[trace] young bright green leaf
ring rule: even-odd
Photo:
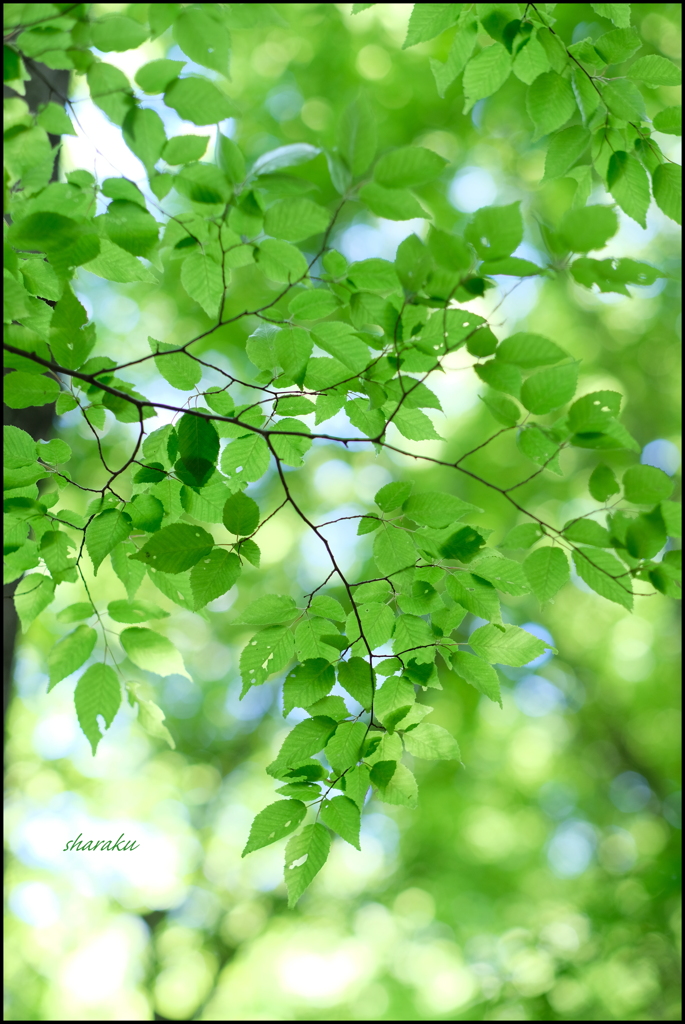
[[[604,34],[594,41],[593,47],[606,63],[610,65],[621,63],[633,55],[642,45],[639,33],[635,28],[629,28],[630,16],[628,9],[628,22],[618,28]],[[611,8],[615,9],[625,5],[608,5],[592,5],[595,9],[600,6],[606,9]],[[612,14],[603,13],[605,17],[609,17],[617,24]]]
[[[360,657],[353,657],[345,661],[340,662],[338,669],[338,679],[342,687],[368,711],[371,706],[375,684],[375,672],[368,662]]]
[[[432,39],[450,27],[457,21],[462,5],[452,4],[414,4],[410,18],[406,37],[402,47],[404,49]]]
[[[492,584],[472,574],[460,571],[446,577],[446,588],[451,597],[459,604],[474,615],[495,622],[501,623],[501,612],[496,589]]]
[[[572,251],[583,253],[603,248],[609,239],[615,235],[618,229],[618,219],[614,210],[610,206],[594,205],[567,211],[560,226],[560,233],[563,239]]]
[[[535,128],[534,141],[562,127],[570,118],[576,110],[576,103],[570,83],[554,71],[550,71],[537,77],[528,89],[526,103],[528,112]]]
[[[164,724],[165,715],[161,708],[152,701],[144,698],[140,693],[138,684],[128,683],[127,688],[138,704],[138,721],[142,728],[150,735],[165,741],[171,749],[175,749],[175,742],[168,729]]]
[[[209,533],[200,527],[175,522],[153,534],[139,551],[130,557],[159,572],[177,574],[191,568],[201,559],[209,555],[214,545],[214,539]]]
[[[593,548],[584,548],[573,551],[573,558],[578,575],[591,589],[605,598],[621,605],[630,611],[633,606],[633,594],[630,576],[627,569],[609,552]]]
[[[166,136],[163,123],[159,115],[153,110],[135,107],[129,112],[124,121],[122,128],[124,140],[133,153],[140,159],[149,174],[154,170],[154,166],[160,158],[166,142]]]
[[[227,552],[220,548],[214,548],[207,556],[203,557],[192,567],[190,575],[190,584],[196,608],[201,608],[213,600],[221,596],[234,586],[241,572],[241,565],[240,560],[236,554]]]
[[[456,673],[495,703],[502,705],[499,678],[495,669],[480,658],[463,651],[455,651],[451,657],[452,666]]]
[[[147,32],[145,27],[134,19],[119,15],[111,15],[93,22],[91,32],[93,44],[100,50],[104,52],[120,52],[137,48],[147,39]]]
[[[362,174],[369,166],[375,154],[377,144],[375,119],[366,97],[362,94],[343,112],[338,129],[340,150],[350,170],[355,177]]]
[[[119,681],[113,668],[104,664],[97,664],[89,667],[78,680],[74,694],[74,700],[77,717],[82,730],[91,744],[94,757],[102,735],[98,720],[100,716],[104,719],[105,728],[109,728],[121,703],[121,689]]]
[[[93,563],[94,574],[97,575],[97,571],[105,557],[122,541],[126,539],[132,530],[133,525],[131,518],[128,514],[117,509],[107,509],[92,520],[87,527],[85,535],[86,547]]]
[[[511,363],[526,369],[549,365],[558,362],[567,356],[566,352],[553,342],[543,336],[526,332],[519,332],[503,340],[497,350],[497,359],[507,363]]]
[[[200,126],[215,124],[235,114],[234,105],[222,91],[206,78],[190,76],[183,79],[176,79],[164,90],[164,103],[175,110],[181,118]]]
[[[145,566],[136,561],[132,561],[129,556],[136,553],[136,549],[133,543],[122,542],[112,550],[110,557],[112,568],[125,587],[129,600],[133,600],[145,574]]]
[[[34,406],[42,406],[54,402],[60,391],[58,382],[42,374],[35,374],[15,371],[6,375],[4,379],[4,403],[13,409],[22,409]]]
[[[591,475],[588,484],[588,488],[591,495],[595,500],[604,502],[620,491],[620,486],[612,469],[604,464],[600,464],[596,466]]]
[[[189,58],[196,63],[219,72],[224,75],[228,75],[228,69],[230,49],[230,36],[222,18],[213,17],[210,11],[189,7],[182,10],[173,25],[173,35],[175,41]]]
[[[250,603],[242,612],[239,620],[251,624],[266,624],[290,621],[297,615],[298,611],[294,601],[291,597],[276,595],[267,595]]]
[[[78,602],[66,607],[56,614],[57,620],[63,623],[70,623],[89,618],[96,613],[90,602]]]
[[[528,593],[530,589],[522,568],[518,562],[492,554],[487,554],[472,563],[472,571],[480,578],[485,579],[502,592],[517,596]]]
[[[270,674],[285,667],[294,654],[294,642],[292,633],[289,628],[282,626],[271,626],[256,633],[244,648],[240,660],[240,669],[243,680],[243,689],[241,697],[249,690],[250,686],[263,684]]]
[[[78,669],[92,654],[97,638],[97,634],[95,630],[85,625],[81,625],[53,646],[48,656],[49,678],[48,692],[60,681]]]
[[[416,146],[406,146],[391,151],[380,158],[374,167],[374,178],[378,184],[388,189],[401,189],[423,184],[439,176],[448,161],[431,150]]]
[[[545,642],[514,625],[504,625],[504,632],[491,624],[477,628],[469,637],[469,643],[475,652],[489,662],[519,667],[527,664],[549,649],[556,653],[555,649]]]
[[[523,225],[519,201],[506,206],[481,208],[474,214],[471,224],[467,227],[465,235],[482,259],[496,260],[509,256],[521,244],[523,237]]]
[[[238,536],[246,536],[253,533],[259,524],[260,514],[259,507],[255,501],[241,491],[234,494],[227,500],[224,507],[223,520],[226,529]]]
[[[367,726],[362,722],[342,722],[337,725],[335,732],[325,745],[325,756],[336,774],[340,774],[357,763],[361,756],[362,744],[367,732]]]
[[[539,525],[535,523],[526,523],[515,527],[509,532],[499,546],[506,549],[524,549],[532,546],[541,536],[541,530]]]
[[[523,570],[535,595],[542,604],[552,599],[556,594],[570,579],[570,570],[567,556],[561,548],[545,546],[529,554],[523,563]]]
[[[169,613],[163,610],[159,606],[147,601],[137,600],[118,600],[108,603],[108,613],[114,621],[130,624],[136,624],[153,619],[159,619],[168,617]]]
[[[374,181],[364,185],[360,190],[360,198],[372,213],[389,220],[409,220],[426,216],[426,212],[410,190],[402,188],[387,188]]]
[[[591,137],[589,132],[585,127],[578,125],[562,130],[551,139],[546,157],[544,178],[549,179],[562,176],[575,164],[589,146]]]
[[[135,75],[135,80],[142,90],[149,94],[163,93],[178,76],[185,65],[183,61],[160,59],[148,63],[139,68]]]
[[[196,301],[210,318],[217,318],[224,288],[224,282],[221,268],[211,257],[200,252],[196,252],[187,257],[183,262],[181,269],[181,283],[190,297]]]
[[[265,229],[267,233],[277,238],[286,240],[290,242],[297,242],[323,232],[328,227],[330,216],[327,210],[305,198],[289,198],[278,200],[267,212],[265,218]]]
[[[276,759],[267,770],[271,773],[272,769],[280,768],[295,767],[314,754],[322,750],[335,730],[338,724],[334,720],[324,716],[309,718],[297,724],[285,739]]]
[[[410,518],[422,525],[438,529],[451,525],[456,522],[468,512],[481,512],[479,508],[451,494],[434,492],[425,492],[408,497],[402,505],[402,511]]]
[[[563,533],[566,538],[574,543],[587,544],[599,547],[611,547],[611,539],[609,531],[593,520],[584,518],[569,521],[564,527]]]
[[[140,668],[150,671],[162,676],[177,674],[189,677],[181,655],[171,642],[165,637],[145,627],[129,627],[120,634],[120,642],[131,661]]]
[[[395,764],[394,770],[385,784],[379,786],[378,797],[385,803],[415,808],[418,802],[418,789],[416,780],[412,772],[404,764],[392,762],[383,762],[387,764]],[[410,731],[409,736],[414,734]]]
[[[62,465],[70,461],[72,454],[72,450],[68,444],[60,439],[54,439],[48,442],[38,441],[36,447],[37,455],[40,460],[50,465]]]
[[[523,383],[521,391],[521,402],[530,411],[536,414],[547,413],[568,403],[575,393],[578,376],[578,363],[569,363],[564,365],[542,370],[532,375]]]
[[[389,575],[416,563],[417,553],[413,543],[407,532],[393,527],[384,527],[375,534],[373,550],[374,557],[379,574],[383,576]]]
[[[665,134],[680,135],[682,128],[682,111],[681,107],[668,107],[658,112],[653,119],[653,126],[655,130]]]
[[[414,729],[404,734],[404,742],[408,752],[422,759],[451,759],[460,761],[461,757],[458,743],[448,731],[440,726],[427,723],[421,723]]]
[[[463,84],[465,101],[464,108],[464,113],[468,113],[477,101],[489,96],[498,91],[508,78],[511,70],[512,57],[500,43],[495,43],[481,50],[469,60],[465,67]]]
[[[355,802],[346,795],[340,795],[324,801],[321,807],[321,819],[325,824],[358,850],[361,849],[359,841],[360,821],[360,809]]]
[[[283,691],[284,717],[295,707],[307,708],[323,699],[330,691],[335,681],[334,667],[324,659],[311,659],[298,665],[287,675]]]
[[[649,86],[679,86],[681,82],[681,71],[673,62],[660,55],[652,54],[640,58],[632,64],[627,73],[629,78],[642,82]]]
[[[622,482],[626,500],[635,504],[654,504],[664,499],[669,498],[673,490],[673,481],[664,471],[655,467],[646,465],[638,465],[630,468],[625,472]]]
[[[326,861],[330,850],[330,833],[319,822],[304,827],[301,833],[292,837],[288,842],[285,859],[285,879],[288,891],[288,907],[293,907]]]
[[[681,224],[682,212],[682,180],[679,166],[669,163],[659,165],[653,173],[652,184],[655,202],[664,214],[677,223]]]
[[[646,172],[636,158],[623,151],[613,152],[609,161],[607,176],[608,189],[622,210],[644,228],[646,227],[646,216],[650,200],[650,193],[648,177]]]
[[[241,856],[245,856],[249,853],[278,841],[295,830],[300,825],[306,814],[306,806],[299,800],[290,800],[276,801],[257,814],[251,826],[249,838]]]

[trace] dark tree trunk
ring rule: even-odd
[[[54,70],[38,63],[28,62],[27,67],[32,76],[26,83],[25,99],[31,111],[35,112],[41,104],[51,101],[65,105],[69,81],[69,72],[64,70]],[[12,680],[15,657],[18,621],[12,597],[18,581],[3,586],[3,723],[5,720],[12,693]],[[36,440],[49,437],[52,430],[54,418],[54,405],[47,405],[43,407],[13,410],[3,404],[3,423],[21,428]],[[59,142],[60,137],[49,135],[52,146]],[[13,91],[4,86],[4,95],[15,96]],[[53,181],[57,176],[58,159],[53,174]]]

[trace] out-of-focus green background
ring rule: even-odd
[[[293,1020],[679,1020],[679,788],[678,635],[674,603],[659,595],[637,600],[633,616],[573,582],[543,611],[531,597],[509,599],[509,619],[544,627],[560,653],[536,666],[505,670],[503,711],[447,672],[432,716],[458,736],[464,763],[418,764],[419,810],[370,803],[362,823],[362,853],[336,839],[330,859],[294,912],[286,909],[281,843],[240,859],[252,816],[272,799],[273,783],[263,772],[284,735],[278,679],[253,690],[240,702],[236,660],[248,634],[229,623],[231,605],[266,593],[310,590],[327,574],[321,549],[284,513],[259,535],[266,571],[245,569],[238,589],[218,601],[205,621],[144,590],[173,612],[168,630],[195,679],[147,677],[177,744],[173,752],[142,732],[126,704],[93,759],[73,713],[73,678],[46,695],[45,655],[63,632],[55,613],[81,596],[71,584],[22,640],[15,673],[17,694],[8,719],[7,1009],[8,1020]],[[282,24],[235,34],[231,89],[245,114],[232,128],[249,158],[293,140],[332,144],[338,112],[363,85],[378,115],[382,146],[419,142],[450,159],[455,176],[441,217],[458,226],[479,206],[522,198],[526,210],[554,222],[571,200],[563,182],[540,188],[544,152],[531,144],[518,80],[464,117],[460,86],[438,99],[427,57],[444,57],[449,38],[401,51],[411,4],[380,4],[353,18],[350,4],[275,4]],[[594,295],[562,277],[517,287],[494,318],[499,338],[522,326],[552,337],[582,361],[581,388],[609,387],[626,394],[625,423],[644,447],[642,458],[674,474],[678,468],[678,303],[675,278],[635,290],[633,298]],[[80,272],[75,288],[99,326],[97,354],[140,355],[148,335],[183,341],[203,327],[171,273],[160,291],[137,285],[115,286]],[[296,488],[312,516],[328,519],[365,510],[375,491],[401,467],[426,488],[453,488],[441,470],[371,452],[355,454],[315,445]],[[448,441],[423,443],[424,452],[454,457],[494,432],[473,374],[456,362],[439,386]],[[559,524],[587,510],[587,479],[595,457],[578,449],[562,454],[563,477],[540,477],[522,493],[527,506]],[[92,166],[105,151],[120,173],[136,174],[115,130],[82,94],[77,80],[72,91],[86,134],[66,144],[61,167]],[[626,217],[605,255],[630,255],[674,272],[679,244],[674,227],[652,206],[646,232]],[[334,243],[351,258],[392,257],[400,239],[423,224],[347,220]],[[652,52],[678,57],[677,4],[634,4],[634,17]],[[567,42],[611,28],[586,5],[562,4],[555,11]],[[496,544],[518,520],[476,484],[463,480],[458,493],[489,510]],[[245,325],[212,338],[207,357],[242,367]],[[64,853],[68,839],[115,839],[121,832],[141,845],[128,853]],[[512,440],[493,443],[481,471],[492,480],[512,480]],[[129,73],[173,46],[165,37],[138,50],[106,56]],[[369,542],[340,527],[334,539],[350,566],[363,573]],[[80,426],[66,416],[61,424],[86,473],[93,455]],[[120,582],[105,565],[93,584],[96,602],[124,597]],[[127,449],[127,428],[110,418],[103,442],[114,462]],[[276,483],[267,475],[257,494],[263,508],[276,504]],[[502,296],[490,294],[468,306],[487,313]],[[146,393],[161,398],[165,384],[151,378]],[[671,155],[674,138],[659,139]],[[599,188],[592,201],[611,201]]]

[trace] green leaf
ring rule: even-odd
[[[590,5],[595,13],[610,20],[620,28],[626,28],[630,25],[631,13],[631,5],[624,3],[613,4],[611,3],[591,3]]]
[[[492,554],[487,554],[471,565],[473,573],[491,583],[502,592],[515,596],[519,596],[528,593],[530,589],[522,568],[518,562]]]
[[[408,26],[407,33],[402,49],[430,40],[452,26],[457,20],[463,5],[451,4],[427,4],[421,3],[413,6]]]
[[[357,763],[361,756],[362,745],[367,732],[367,726],[362,722],[343,722],[338,724],[335,732],[325,745],[325,756],[336,774],[340,774]]]
[[[3,451],[5,467],[11,469],[20,468],[34,464],[36,457],[36,443],[27,432],[15,426],[5,425],[3,429]]]
[[[338,725],[334,720],[324,716],[318,716],[314,718],[308,718],[296,725],[285,739],[276,759],[267,769],[268,774],[272,774],[273,770],[297,766],[310,757],[324,748]]]
[[[318,148],[307,143],[296,143],[290,145],[282,146],[261,155],[254,163],[251,173],[259,176],[268,175],[284,168],[300,165],[310,161],[322,151]]]
[[[520,667],[527,664],[549,649],[557,653],[555,648],[515,625],[505,625],[503,631],[490,624],[477,628],[469,637],[469,643],[474,651],[488,662]]]
[[[550,71],[538,76],[528,89],[526,101],[527,110],[535,128],[533,142],[562,127],[576,111],[576,103],[570,83],[554,71]]]
[[[91,23],[91,36],[93,45],[103,52],[121,52],[139,47],[147,38],[148,33],[145,27],[134,19],[119,15],[112,15]]]
[[[391,638],[394,621],[394,616],[389,606],[380,606],[375,601],[371,605],[363,604],[357,605],[356,611],[351,611],[347,617],[346,626],[346,633],[350,643],[355,644],[360,640],[360,631],[357,613],[361,621],[364,638],[354,649],[355,653],[367,653],[366,643],[373,650],[385,644]]]
[[[604,247],[609,239],[615,235],[618,230],[618,219],[614,210],[610,206],[596,205],[570,210],[565,214],[560,226],[561,237],[572,251],[584,253]]]
[[[358,176],[367,170],[376,152],[377,140],[375,119],[366,97],[362,94],[346,108],[341,117],[338,132],[340,151],[353,175]]]
[[[590,519],[580,519],[572,520],[565,524],[563,531],[565,537],[569,540],[575,543],[588,544],[599,547],[611,547],[611,538],[609,532],[598,523]]]
[[[653,558],[660,552],[667,542],[667,535],[659,506],[648,513],[639,516],[631,522],[627,529],[626,536],[626,547],[630,555],[639,559]]]
[[[145,567],[138,562],[132,561],[128,556],[136,552],[135,546],[131,543],[120,543],[111,553],[110,559],[114,570],[126,589],[129,600],[133,600],[145,574]]]
[[[374,702],[374,712],[377,718],[391,731],[401,722],[415,702],[416,697],[413,684],[404,677],[390,676],[376,694]]]
[[[40,553],[48,569],[56,584],[63,582],[76,582],[75,559],[70,557],[69,551],[74,545],[70,538],[62,531],[49,530],[42,534],[40,544]]]
[[[97,640],[97,635],[95,630],[85,625],[81,625],[53,646],[48,656],[49,678],[48,692],[60,681],[82,666],[92,653]]]
[[[451,662],[455,672],[471,685],[494,702],[502,706],[499,678],[495,669],[481,659],[467,652],[455,651],[451,657]]]
[[[458,743],[448,731],[440,726],[427,723],[421,723],[414,729],[404,734],[404,741],[407,751],[416,757],[423,759],[445,759],[462,761]]]
[[[262,630],[253,636],[241,654],[240,667],[243,683],[242,697],[252,685],[262,685],[272,672],[278,671],[286,666],[294,654],[294,642],[292,633],[287,627],[273,626]]]
[[[249,853],[278,841],[295,830],[300,825],[306,814],[306,806],[299,800],[278,800],[257,814],[252,824],[248,840],[241,856],[245,856]]]
[[[541,43],[538,34],[532,34],[524,45],[520,47],[513,61],[512,69],[515,76],[525,84],[530,85],[542,74],[550,70],[550,59],[545,48]]]
[[[95,275],[114,282],[122,283],[139,281],[149,283],[157,283],[157,278],[135,257],[106,238],[99,238],[100,250],[99,255],[84,264],[84,268]]]
[[[156,94],[163,93],[178,76],[185,65],[185,62],[165,59],[159,59],[148,63],[139,68],[135,75],[135,81],[143,91],[149,94]],[[200,157],[192,157],[197,160]],[[175,161],[167,161],[172,163]]]
[[[503,340],[497,350],[497,359],[509,363],[528,369],[555,363],[566,357],[567,353],[553,342],[543,336],[526,332],[519,332]]]
[[[175,79],[164,92],[164,103],[178,113],[181,118],[200,126],[218,123],[235,114],[234,106],[227,96],[217,88],[214,84],[204,77],[189,76],[183,79]]]
[[[470,526],[465,526],[449,536],[439,547],[439,552],[443,557],[451,559],[458,559],[464,562],[470,562],[485,543],[485,538],[481,532]]]
[[[246,536],[253,533],[259,524],[260,514],[259,507],[255,501],[241,491],[228,498],[224,506],[223,521],[225,526],[228,531],[238,536]]]
[[[485,404],[497,422],[506,427],[510,427],[516,425],[522,416],[519,407],[510,399],[493,391],[491,391],[484,395],[479,396],[480,400]]]
[[[654,172],[652,182],[654,198],[657,205],[665,215],[679,224],[681,223],[682,192],[681,171],[680,167],[670,163],[665,163],[658,166]]]
[[[391,151],[380,157],[374,169],[374,179],[381,186],[387,189],[401,189],[420,185],[431,181],[440,175],[447,164],[446,160],[431,150],[416,146],[406,146]]]
[[[390,512],[402,505],[405,500],[409,497],[413,484],[408,482],[401,482],[397,481],[384,485],[375,495],[374,500],[381,510],[385,512]]]
[[[23,577],[19,582],[14,593],[13,599],[18,617],[21,624],[22,632],[26,632],[33,621],[54,599],[55,593],[55,581],[49,577],[38,573],[34,573]]]
[[[161,157],[167,140],[162,120],[154,110],[135,107],[129,112],[124,121],[122,128],[124,140],[129,148],[141,161],[149,174],[154,170],[154,166]]]
[[[611,65],[621,63],[628,59],[641,47],[642,43],[639,32],[634,28],[622,27],[606,33],[595,40],[593,44],[594,48],[606,64]],[[619,5],[610,5],[616,7]]]
[[[370,770],[368,766],[364,764],[360,764],[345,774],[345,793],[347,797],[354,801],[360,810],[363,808],[366,795],[368,791],[370,782]]]
[[[387,782],[379,786],[379,798],[386,803],[416,808],[418,800],[418,789],[415,777],[409,769],[403,764],[392,761],[382,763],[396,766]],[[379,765],[375,765],[373,771]]]
[[[330,834],[322,824],[316,823],[304,827],[301,833],[292,837],[289,841],[286,849],[285,866],[285,879],[288,891],[288,907],[293,907],[326,861],[330,850]]]
[[[257,480],[268,470],[270,455],[265,439],[258,434],[253,433],[235,441],[224,448],[221,458],[221,470],[227,476],[241,483]]]
[[[276,423],[276,428],[271,430],[270,437],[274,452],[279,459],[288,465],[297,467],[302,465],[304,456],[312,444],[309,428],[300,420],[292,418],[285,418]]]
[[[463,113],[468,113],[477,101],[493,94],[505,83],[509,76],[512,64],[512,59],[506,48],[499,43],[495,43],[481,50],[469,60],[465,67],[463,83],[465,101]]]
[[[207,604],[225,593],[234,586],[241,572],[241,565],[240,560],[236,554],[227,552],[219,548],[214,548],[207,557],[202,557],[192,568],[190,576],[190,582],[196,610]]]
[[[680,502],[662,501],[660,504],[661,513],[667,533],[669,537],[680,537],[682,524],[682,507]]]
[[[41,374],[26,373],[21,371],[15,371],[6,375],[4,379],[4,403],[12,409],[21,409],[46,405],[55,401],[60,391],[59,385],[56,380]]]
[[[267,595],[248,604],[239,617],[239,621],[252,624],[269,624],[290,621],[297,616],[298,610],[293,599],[287,596],[273,595]]]
[[[677,135],[681,135],[682,125],[682,111],[681,107],[668,107],[658,112],[653,119],[653,124],[654,130],[667,134]]]
[[[426,212],[410,190],[397,188],[392,189],[386,188],[375,182],[370,182],[361,188],[359,194],[361,200],[369,209],[373,213],[380,217],[390,220],[409,220],[415,218],[426,217]]]
[[[223,274],[220,267],[211,257],[200,252],[196,252],[187,257],[182,263],[181,272],[181,282],[188,295],[199,304],[208,316],[213,319],[218,317],[220,304],[224,290]]]
[[[500,547],[508,549],[525,549],[532,546],[542,535],[540,527],[537,523],[525,523],[515,527],[506,535],[505,539],[501,542]]]
[[[307,660],[296,666],[288,675],[284,683],[283,695],[284,711],[284,717],[295,707],[307,708],[320,701],[327,696],[334,684],[335,678],[333,666],[324,659],[319,658]]]
[[[446,590],[455,601],[472,614],[494,622],[501,622],[501,615],[499,601],[496,589],[488,582],[474,575],[460,571],[448,576],[446,580]]]
[[[359,703],[368,711],[371,707],[375,685],[375,672],[368,662],[359,657],[353,657],[348,660],[340,663],[338,669],[338,679],[342,687]]]
[[[544,178],[548,180],[557,177],[563,176],[577,161],[585,151],[589,144],[591,138],[590,133],[585,127],[578,125],[566,129],[560,132],[551,139],[546,157]]]
[[[520,210],[520,201],[506,206],[484,207],[476,212],[465,233],[465,237],[474,247],[481,258],[487,260],[496,260],[509,256],[523,241],[523,223]]]
[[[48,442],[38,441],[36,447],[38,458],[42,461],[50,465],[61,465],[69,462],[72,456],[72,450],[68,444],[64,441],[59,439],[54,439]]]
[[[86,528],[85,537],[87,549],[93,563],[94,574],[95,576],[103,560],[121,541],[126,539],[130,533],[133,525],[131,518],[127,513],[112,508],[106,510],[95,517]]]
[[[321,796],[321,790],[318,785],[302,782],[295,782],[280,787],[275,791],[281,795],[307,801],[315,800]]]
[[[632,611],[633,603],[633,597],[632,586],[628,572],[624,565],[608,552],[597,549],[586,548],[573,551],[573,558],[578,575],[591,589],[605,598],[621,605],[627,609]]]
[[[212,205],[219,204],[225,204],[231,196],[231,189],[226,177],[220,169],[212,164],[202,163],[191,163],[183,168],[173,180],[174,186],[178,192],[196,203]]]
[[[306,618],[299,623],[295,631],[295,644],[298,657],[302,660],[324,658],[329,661],[333,661],[338,655],[339,649],[347,645],[346,641],[337,634],[326,620],[317,618]]]
[[[558,458],[559,442],[551,435],[550,431],[535,424],[525,425],[518,433],[517,440],[517,446],[526,456],[539,465],[548,469],[560,475],[561,471]]]
[[[140,668],[163,676],[178,674],[190,678],[186,669],[181,655],[174,645],[165,637],[147,628],[133,626],[122,631],[119,638],[121,644],[129,659]]]
[[[643,97],[639,90],[633,83],[626,80],[609,81],[602,87],[602,99],[609,112],[621,120],[639,121],[645,118]]]
[[[151,568],[164,573],[178,574],[192,567],[211,552],[214,546],[214,539],[209,533],[200,527],[175,522],[153,534],[145,544],[131,559],[139,561]]]
[[[61,105],[53,102],[47,102],[39,112],[36,119],[36,123],[50,134],[55,135],[77,135],[70,119]]]
[[[671,478],[660,469],[646,465],[638,465],[630,468],[625,472],[622,482],[626,500],[635,504],[653,504],[670,497],[674,486]]]
[[[121,702],[121,690],[119,681],[113,668],[103,664],[89,666],[78,681],[74,694],[74,702],[79,724],[91,745],[94,757],[102,735],[98,719],[100,715],[104,720],[105,728],[109,728],[117,712]]]
[[[311,290],[297,293],[289,303],[289,309],[292,315],[302,320],[316,320],[326,317],[336,310],[340,304],[339,299],[330,292],[323,289],[318,288]]]
[[[547,413],[568,403],[573,396],[577,387],[578,371],[578,363],[570,363],[560,366],[542,370],[530,376],[523,384],[521,391],[521,402],[530,411],[536,414]]]
[[[431,419],[419,409],[405,409],[398,410],[394,416],[392,421],[403,436],[411,440],[437,439],[444,440],[436,431]]]
[[[221,17],[212,17],[214,7],[210,11],[194,8],[184,8],[173,23],[173,36],[175,41],[189,58],[196,63],[219,72],[224,75],[228,75],[230,48],[230,37]]]
[[[321,818],[324,823],[354,847],[360,849],[359,837],[360,825],[360,809],[354,801],[344,794],[328,800],[324,800],[321,806]]]
[[[552,599],[556,594],[570,579],[570,570],[567,556],[560,548],[545,546],[529,554],[523,563],[523,570],[535,595],[542,604]]]
[[[153,619],[159,619],[168,617],[169,613],[163,610],[159,606],[147,601],[137,600],[118,600],[108,603],[108,613],[114,621],[129,624],[136,624]]]
[[[679,86],[681,82],[681,71],[673,62],[664,57],[654,54],[638,58],[627,71],[628,78],[642,82],[649,86]]]
[[[416,522],[422,525],[438,529],[446,527],[453,524],[469,512],[482,512],[479,508],[453,495],[439,492],[426,492],[408,497],[402,504],[402,512]]]
[[[136,202],[119,199],[112,200],[102,221],[102,226],[113,243],[135,256],[147,256],[155,248],[158,237],[159,225],[151,215]]]
[[[264,224],[266,232],[272,236],[292,242],[300,241],[325,231],[330,221],[330,216],[327,210],[304,197],[279,199],[267,211]]]
[[[308,267],[306,259],[298,249],[286,241],[274,239],[264,239],[259,245],[256,256],[259,265],[269,279],[278,282],[289,283],[297,281],[306,275]]]
[[[321,616],[339,622],[345,621],[346,616],[342,605],[335,599],[327,595],[316,595],[312,600],[309,609],[312,614]]]
[[[417,553],[411,538],[405,531],[392,527],[385,526],[375,534],[373,551],[376,564],[380,576],[387,576],[416,563]]]
[[[153,532],[159,529],[164,515],[164,508],[161,502],[153,496],[148,494],[138,494],[126,506],[126,512],[130,516],[133,527],[148,532]]]
[[[605,502],[612,496],[620,492],[620,486],[612,469],[604,464],[601,463],[596,466],[591,475],[588,484],[588,488],[591,495],[597,501]]]
[[[90,602],[79,602],[68,606],[57,613],[56,617],[58,621],[65,623],[69,623],[88,618],[95,614],[94,609]]]
[[[608,189],[622,210],[644,228],[646,227],[646,216],[650,201],[650,192],[647,174],[644,168],[636,158],[621,150],[612,153],[609,162],[607,176]]]

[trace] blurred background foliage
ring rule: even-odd
[[[278,679],[238,697],[237,659],[248,633],[229,623],[236,590],[213,604],[203,620],[142,589],[173,612],[169,632],[195,679],[147,677],[177,745],[173,752],[141,731],[129,706],[123,707],[94,759],[73,715],[73,682],[46,694],[45,656],[62,632],[55,614],[76,597],[62,595],[21,640],[8,725],[7,1020],[283,1019],[680,1020],[677,956],[679,928],[678,634],[673,603],[660,595],[637,600],[634,615],[595,596],[577,579],[541,611],[533,597],[509,598],[504,616],[552,638],[559,656],[505,674],[503,711],[445,670],[434,718],[459,737],[464,763],[418,764],[419,810],[371,805],[362,821],[362,853],[337,840],[328,862],[294,912],[286,910],[281,843],[240,860],[252,815],[271,799],[272,783],[263,773],[285,733]],[[401,51],[411,4],[378,4],[352,17],[350,4],[276,4],[273,27],[236,32],[231,87],[243,113],[233,130],[249,159],[286,142],[334,143],[337,116],[362,85],[377,112],[381,146],[418,143],[449,158],[455,174],[448,201],[426,192],[439,224],[458,227],[479,206],[522,199],[534,219],[556,222],[573,199],[567,179],[542,186],[543,149],[530,144],[522,83],[511,77],[506,88],[465,115],[459,84],[439,100],[427,57],[445,58],[450,36]],[[494,328],[538,330],[581,359],[584,391],[606,386],[626,394],[625,423],[643,447],[642,460],[674,473],[678,468],[678,300],[675,276],[627,296],[591,294],[564,275],[524,282],[500,305]],[[123,362],[149,335],[180,343],[206,326],[176,280],[172,263],[160,290],[76,277],[76,292],[98,324],[98,354],[112,352]],[[293,488],[309,514],[327,519],[360,512],[399,466],[426,489],[451,489],[445,470],[399,456],[334,450],[317,441]],[[266,572],[245,568],[238,589],[241,604],[266,593],[311,590],[326,573],[320,545],[284,512],[259,534]],[[453,458],[494,432],[463,352],[437,388],[447,415],[446,442],[421,442],[423,452]],[[562,453],[563,477],[542,476],[521,491],[526,507],[559,522],[587,511],[587,480],[595,456],[575,448]],[[81,93],[73,81],[74,105],[86,130],[63,146],[61,173],[108,158],[126,175],[129,155],[106,119]],[[631,255],[674,273],[678,254],[676,229],[652,206],[645,232],[626,217],[605,255]],[[351,259],[393,255],[398,242],[422,223],[357,220],[352,210],[333,243]],[[633,16],[651,53],[679,55],[678,4],[632,4]],[[588,5],[562,4],[554,12],[567,43],[610,28]],[[216,365],[241,369],[248,323],[216,331],[204,350]],[[495,544],[518,522],[510,507],[464,477],[459,495],[488,509]],[[141,846],[123,855],[65,854],[67,839],[114,838],[122,832]],[[481,474],[504,485],[514,481],[509,438],[493,443],[480,458]],[[169,33],[137,50],[105,56],[129,74],[154,57],[175,56]],[[348,568],[363,573],[371,542],[340,523],[334,537]],[[102,474],[83,429],[68,413],[60,423],[85,473]],[[113,463],[127,451],[129,429],[108,415],[101,443]],[[95,583],[95,601],[123,597],[120,581],[104,566]],[[263,509],[278,502],[275,479],[268,474],[254,491]],[[495,288],[468,307],[487,314],[503,297]],[[166,384],[150,374],[145,394],[162,401]],[[321,156],[321,202],[333,198]],[[250,302],[249,267],[241,280],[240,306]],[[534,258],[541,239],[532,230],[525,242]],[[678,102],[664,86],[659,101]],[[658,138],[672,156],[673,137]],[[599,188],[591,201],[612,201]],[[112,12],[127,5],[93,5]]]

